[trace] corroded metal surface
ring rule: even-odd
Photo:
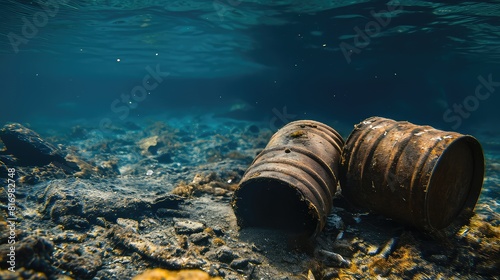
[[[481,146],[474,137],[457,133],[438,130],[428,126],[421,126],[378,117],[372,117],[355,126],[347,141],[342,154],[341,183],[343,195],[354,204],[370,209],[387,216],[425,230],[435,230],[447,227],[458,215],[472,212],[481,191],[484,173],[484,158]]]
[[[318,233],[325,226],[326,218],[332,207],[332,199],[337,189],[338,183],[337,174],[341,151],[344,142],[341,136],[332,128],[319,122],[307,120],[302,120],[289,123],[272,136],[267,146],[255,159],[244,175],[233,197],[232,205],[241,227],[252,226],[279,228],[295,231],[308,236]]]

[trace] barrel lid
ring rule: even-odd
[[[434,229],[441,229],[446,227],[452,223],[454,219],[465,212],[472,213],[480,194],[483,182],[484,172],[484,155],[480,144],[473,136],[465,135],[454,140],[443,152],[439,158],[432,172],[427,191],[425,202],[426,216],[429,226]]]

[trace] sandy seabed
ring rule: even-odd
[[[296,240],[284,232],[267,229],[239,229],[230,201],[239,181],[255,156],[264,148],[273,132],[266,123],[195,117],[179,121],[163,121],[127,122],[103,131],[83,125],[35,131],[43,136],[34,145],[39,155],[24,159],[5,148],[0,156],[1,207],[3,216],[0,222],[0,279],[130,279],[149,269],[162,268],[165,274],[192,269],[204,270],[208,275],[225,279],[359,279],[372,278],[407,279],[498,279],[500,263],[500,225],[499,204],[500,166],[499,145],[493,140],[485,144],[486,174],[483,191],[472,218],[464,225],[455,225],[442,232],[430,234],[418,231],[376,214],[353,208],[339,195],[334,200],[334,206],[324,230],[313,240]],[[140,279],[155,279],[151,274]]]

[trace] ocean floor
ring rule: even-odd
[[[168,270],[201,269],[211,276],[226,279],[361,279],[371,278],[406,279],[500,279],[500,146],[494,138],[485,145],[486,175],[482,193],[473,217],[464,225],[454,225],[445,231],[429,234],[407,227],[382,216],[353,208],[339,194],[334,200],[334,206],[325,228],[315,240],[295,240],[285,232],[267,229],[239,228],[229,201],[240,179],[256,155],[264,148],[274,131],[265,123],[199,116],[179,119],[131,121],[114,125],[111,129],[102,131],[90,124],[60,126],[24,125],[40,135],[35,142],[36,151],[27,146],[13,152],[0,145],[0,182],[3,187],[0,192],[1,211],[0,232],[0,279],[130,279],[148,269],[161,268]],[[15,189],[15,199],[9,201],[9,182]],[[4,135],[13,125],[2,124]],[[25,134],[33,133],[28,129],[17,126]]]

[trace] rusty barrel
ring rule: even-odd
[[[288,230],[306,236],[310,237],[321,231],[326,222],[326,218],[332,207],[332,200],[337,190],[338,184],[338,169],[342,148],[344,142],[340,134],[330,127],[320,122],[309,120],[302,120],[289,123],[274,134],[263,151],[258,154],[242,178],[235,192],[231,203],[240,227],[263,227]]]
[[[422,126],[403,121],[396,121],[379,117],[372,117],[356,125],[347,140],[342,154],[341,173],[341,186],[343,196],[352,203],[421,229],[432,231],[442,229],[449,225],[461,214],[468,215],[472,213],[481,191],[484,174],[484,157],[481,145],[474,137],[453,132],[441,131],[429,126]]]

